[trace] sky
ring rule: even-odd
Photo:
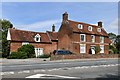
[[[98,20],[103,22],[103,27],[108,33],[112,32],[116,34],[118,34],[118,3],[116,2],[2,2],[0,8],[2,8],[2,14],[1,18],[4,19],[8,20],[13,24],[15,28],[23,30],[27,30],[31,31],[42,32],[51,31],[51,27],[54,23],[56,27],[56,31],[58,31],[62,20],[62,14],[65,12],[67,12],[70,20],[78,21],[79,22],[83,22],[91,24],[93,24],[97,25]]]

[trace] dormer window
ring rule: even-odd
[[[38,34],[37,34],[34,39],[36,42],[40,42],[41,36]]]
[[[79,29],[83,29],[83,25],[82,24],[78,24],[77,26]]]
[[[91,31],[92,31],[92,26],[88,26],[88,30]]]
[[[101,28],[97,28],[97,32],[101,32]]]

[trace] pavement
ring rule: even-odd
[[[22,59],[12,59],[0,58],[0,65],[9,64],[24,64],[37,63],[41,63],[54,62],[61,62],[74,61],[87,61],[91,60],[89,61],[100,60],[104,60],[115,59],[119,59],[117,58],[98,58],[84,59],[70,59],[58,60],[50,61],[50,58],[36,58]]]

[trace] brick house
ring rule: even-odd
[[[58,49],[62,49],[69,50],[74,53],[79,54],[86,53],[84,54],[89,54],[91,51],[91,54],[95,54],[94,48],[96,47],[94,46],[99,46],[101,49],[100,53],[103,53],[108,54],[108,48],[110,41],[108,37],[108,36],[107,32],[103,29],[102,24],[102,22],[98,22],[98,26],[89,24],[86,23],[73,21],[68,19],[68,15],[67,12],[64,12],[62,19],[63,17],[62,22],[60,28],[58,32],[55,32],[55,28],[54,24],[52,27],[52,31],[46,31],[45,33],[41,32],[37,32],[27,31],[15,29],[10,28],[8,31],[7,41],[8,39],[10,42],[10,52],[18,51],[16,50],[23,45],[28,44],[32,44],[35,48],[36,58],[39,55],[46,54],[50,54],[50,52],[51,52]]]

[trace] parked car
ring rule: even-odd
[[[66,55],[71,54],[73,53],[68,50],[54,50],[53,53],[54,55],[58,54],[56,55]]]

